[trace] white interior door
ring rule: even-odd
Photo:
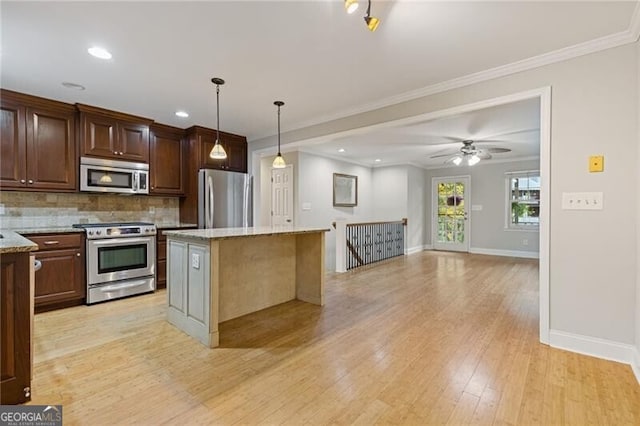
[[[434,249],[439,250],[458,251],[469,252],[469,223],[468,216],[470,187],[469,186],[470,178],[467,176],[457,177],[433,178],[433,202],[432,206],[433,218],[432,232]]]
[[[293,225],[293,170],[293,166],[289,165],[281,169],[272,169],[271,174],[272,212],[272,226]]]

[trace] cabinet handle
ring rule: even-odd
[[[55,245],[59,244],[59,241],[51,240],[53,241],[46,241],[45,240],[44,245]]]
[[[82,256],[81,255],[81,253],[79,252],[75,255],[78,257]]]
[[[29,179],[28,182],[29,184],[33,184],[35,182],[33,180]]]
[[[122,151],[118,153],[120,154],[118,155],[121,155],[122,157],[123,153]]]
[[[25,179],[21,179],[20,182],[21,183],[23,184],[27,182],[26,181]]]

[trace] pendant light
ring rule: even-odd
[[[219,118],[219,86],[224,84],[226,82],[220,78],[212,78],[211,82],[216,85],[216,95],[217,117],[216,136],[216,140],[214,146],[209,155],[213,159],[226,159],[227,155],[224,149],[220,143],[219,132],[220,127]]]
[[[358,0],[345,0],[344,5],[345,8],[348,14],[351,14],[357,10],[358,6]]]
[[[377,28],[380,22],[378,18],[372,17],[370,16],[371,6],[371,0],[368,0],[368,5],[366,13],[364,20],[368,28],[371,32],[374,32]]]
[[[274,103],[278,108],[278,150],[277,155],[273,162],[272,167],[277,169],[286,167],[286,163],[280,152],[280,109],[285,103],[281,101],[275,101]]]

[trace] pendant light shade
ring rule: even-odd
[[[358,1],[356,0],[345,0],[344,5],[346,10],[348,14],[351,14],[357,10],[358,6]]]
[[[368,28],[371,32],[374,32],[377,28],[380,22],[378,18],[372,17],[370,13],[371,9],[371,0],[368,0],[368,5],[366,13],[364,20]]]
[[[286,168],[286,163],[280,151],[280,109],[285,103],[281,101],[275,101],[273,105],[276,105],[278,109],[277,115],[278,119],[277,118],[278,126],[278,150],[277,155],[273,162],[272,167],[275,168]]]
[[[219,132],[220,127],[219,112],[219,86],[224,84],[226,82],[220,78],[212,78],[211,82],[216,85],[216,111],[217,115],[216,136],[216,140],[214,146],[209,155],[213,159],[226,159],[227,155],[223,147],[220,143]]]

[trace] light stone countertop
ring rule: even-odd
[[[203,229],[179,231],[181,230],[169,231],[163,233],[169,237],[178,237],[194,239],[209,240],[226,239],[242,237],[249,237],[273,235],[282,235],[307,233],[328,232],[330,228],[296,227],[269,227],[227,228]]]
[[[166,223],[156,224],[156,228],[159,230],[169,229],[182,228],[196,228],[198,227],[197,223],[184,223],[180,222],[182,223]]]
[[[8,230],[0,230],[0,235],[2,235],[2,238],[0,238],[0,254],[4,253],[8,253],[29,252],[34,251],[38,249],[38,245],[16,233],[16,232]]]
[[[84,229],[78,228],[74,228],[70,225],[66,226],[47,226],[41,227],[19,228],[12,228],[11,231],[23,235],[30,235],[50,233],[60,234],[65,233],[84,233]]]

